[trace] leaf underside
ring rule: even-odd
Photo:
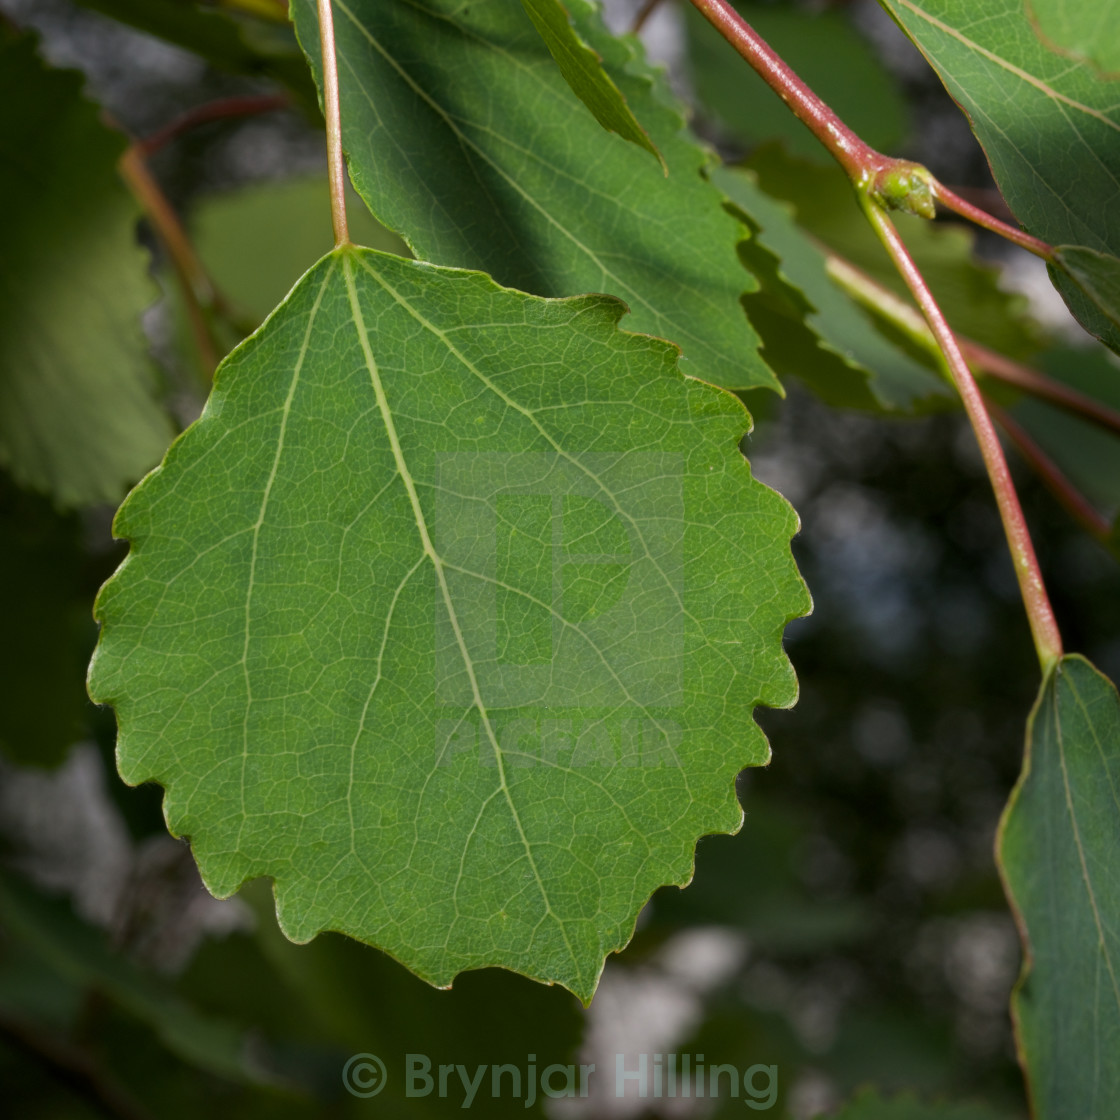
[[[189,837],[208,888],[226,896],[251,877],[273,877],[281,926],[294,941],[335,929],[385,949],[434,985],[448,985],[460,970],[498,964],[591,998],[605,955],[627,942],[639,910],[657,885],[689,881],[696,837],[739,827],[734,774],[769,757],[752,707],[792,704],[797,686],[780,644],[784,624],[810,606],[788,549],[797,518],[782,497],[754,481],[737,445],[750,420],[735,397],[680,375],[674,346],[617,330],[622,304],[602,296],[547,301],[501,288],[481,274],[441,269],[370,250],[334,251],[308,273],[263,327],[222,364],[206,411],[122,506],[114,531],[133,542],[129,558],[97,599],[103,635],[90,672],[90,694],[118,709],[120,771],[128,782],[160,781],[171,831]]]
[[[603,59],[603,66],[664,158],[668,176],[638,147],[603,129],[572,93],[526,13],[515,3],[464,5],[448,0],[417,4],[394,0],[335,0],[343,142],[353,183],[377,219],[404,238],[418,259],[486,271],[500,283],[545,297],[605,292],[625,300],[631,315],[626,328],[673,340],[683,349],[682,370],[729,389],[780,388],[758,353],[758,340],[739,304],[740,294],[757,286],[736,257],[736,244],[747,232],[724,208],[721,194],[703,176],[715,157],[685,132],[682,107],[673,100],[664,77],[639,58],[637,40],[615,38],[603,28],[598,12],[583,0],[567,2],[574,29]],[[299,0],[292,5],[298,33],[318,80],[321,66],[315,4]]]
[[[1115,853],[1120,843],[1120,702],[1114,685],[1082,657],[1064,657],[1045,682],[1028,725],[1026,765],[1000,827],[998,858],[1024,941],[1026,964],[1012,1003],[1021,1058],[1038,1120],[1078,1117],[1101,1120],[1120,1114],[1120,879]]]

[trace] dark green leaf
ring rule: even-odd
[[[883,151],[895,147],[907,132],[906,107],[897,86],[870,44],[855,30],[845,12],[834,10],[808,10],[790,5],[736,0],[735,7],[782,57],[866,142]],[[781,137],[792,153],[815,162],[830,164],[832,157],[766,84],[695,8],[683,4],[691,74],[700,101],[739,139],[751,145]]]
[[[671,339],[682,347],[686,372],[732,389],[778,385],[757,353],[758,340],[738,305],[742,292],[756,287],[735,256],[743,229],[722,207],[721,194],[702,177],[712,156],[683,131],[683,117],[660,75],[638,57],[636,40],[610,37],[586,0],[571,0],[569,7],[576,30],[603,58],[603,65],[641,120],[671,170],[667,179],[639,149],[600,128],[568,88],[526,14],[514,3],[465,5],[449,0],[419,6],[399,0],[339,0],[335,7],[344,139],[354,184],[377,218],[402,235],[418,257],[443,264],[483,269],[506,285],[547,297],[606,291],[625,300],[631,311],[626,327]],[[297,28],[313,69],[320,67],[315,4],[301,0],[294,5]]]
[[[1082,657],[1068,655],[1047,676],[1029,721],[1023,771],[1001,822],[997,852],[1010,899],[1017,914],[1024,943],[1025,965],[1012,1002],[1018,1040],[1036,1120],[1064,1120],[1067,1116],[1100,1120],[1120,1114],[1120,933],[1120,868],[1115,857],[1120,844],[1120,703],[1115,686]]]
[[[570,87],[604,128],[647,150],[665,165],[662,157],[628,106],[625,98],[602,66],[602,59],[581,38],[572,25],[564,5],[558,0],[522,0],[522,5],[537,29]]]
[[[5,609],[5,640],[0,646],[0,678],[4,683],[4,701],[0,706],[0,747],[5,757],[22,764],[56,766],[85,731],[85,720],[91,709],[84,688],[85,666],[96,635],[89,612],[89,594],[82,581],[85,559],[81,546],[81,528],[76,515],[61,516],[51,509],[47,499],[20,492],[5,479],[0,478],[0,583],[14,591]]]
[[[1120,256],[1120,207],[1114,203],[1120,192],[1120,100],[1115,83],[1103,81],[1091,65],[1051,51],[1037,35],[1024,0],[881,0],[934,66],[950,93],[965,111],[986,154],[1001,192],[1027,231],[1052,245]],[[1080,322],[1114,349],[1120,349],[1120,328],[1098,308],[1071,276],[1055,273],[1055,284]],[[1080,8],[1090,20],[1101,14],[1100,5],[1085,3]]]
[[[118,708],[120,770],[128,782],[160,781],[170,828],[190,838],[206,883],[222,896],[256,875],[275,878],[280,922],[295,941],[335,929],[382,947],[432,983],[448,985],[459,970],[499,964],[591,997],[605,956],[629,940],[638,911],[657,885],[688,882],[696,837],[739,827],[733,775],[769,753],[749,714],[757,703],[791,704],[796,685],[780,644],[785,622],[809,607],[788,548],[797,517],[778,495],[753,481],[737,446],[750,420],[733,396],[681,376],[670,344],[617,331],[621,302],[596,295],[551,302],[497,287],[488,277],[345,248],[312,269],[263,328],[221,366],[207,410],[123,506],[115,529],[133,542],[129,559],[97,600],[103,635],[90,672],[91,695]]]
[[[0,460],[21,484],[50,493],[60,506],[118,501],[127,486],[156,463],[172,436],[170,421],[156,400],[155,387],[139,316],[155,295],[147,275],[148,258],[135,239],[138,208],[117,177],[116,162],[126,145],[123,138],[103,128],[96,107],[81,96],[81,78],[73,72],[49,71],[40,62],[29,39],[0,43],[0,103],[21,107],[0,119],[0,278]]]

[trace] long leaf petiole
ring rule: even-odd
[[[323,108],[326,126],[328,163],[332,219],[336,249],[350,243],[346,207],[345,190],[346,176],[341,133],[339,85],[331,0],[317,0],[317,6],[322,56],[323,82]]]
[[[1063,654],[1061,637],[1043,581],[1034,548],[1002,448],[985,404],[955,336],[893,223],[878,202],[862,193],[859,199],[866,215],[919,306],[937,343],[961,399],[981,452],[995,495],[1040,663],[1045,674]]]

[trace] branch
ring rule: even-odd
[[[185,132],[204,124],[224,119],[261,114],[290,106],[290,100],[286,94],[274,94],[223,98],[207,103],[187,111],[157,131],[139,141],[138,146],[143,156],[149,156]]]
[[[1047,243],[1002,221],[969,202],[930,176],[934,199],[950,210],[982,227],[1003,237],[1007,240],[1049,262],[1054,261],[1055,249]]]
[[[865,194],[860,194],[860,201],[866,215],[910,289],[930,328],[961,398],[978,443],[996,498],[1030,625],[1035,647],[1044,673],[1062,656],[1062,641],[1043,581],[1033,545],[999,440],[978,388],[954,335],[895,227],[877,201]]]
[[[219,362],[220,356],[203,308],[217,303],[216,292],[177,215],[148,168],[139,143],[133,143],[124,151],[119,163],[120,173],[143,209],[171,261],[182,290],[192,331],[204,369],[210,377]]]
[[[1054,247],[984,212],[939,183],[928,169],[911,161],[885,155],[866,144],[793,71],[726,0],[690,0],[702,14],[769,85],[841,165],[858,190],[886,207],[933,219],[937,202],[1051,262],[1054,258]]]
[[[650,17],[663,0],[644,0],[644,2],[635,16],[634,21],[630,29],[631,34],[637,35]]]

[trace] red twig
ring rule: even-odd
[[[141,206],[168,255],[179,281],[201,363],[207,375],[211,376],[221,358],[203,308],[215,304],[216,292],[176,213],[151,173],[139,144],[133,143],[124,152],[119,163],[120,173]]]
[[[1120,412],[1075,389],[972,341],[960,339],[961,348],[970,363],[992,377],[1082,417],[1115,434],[1120,435]]]
[[[841,164],[853,180],[860,182],[897,161],[876,152],[845,125],[829,106],[810,89],[726,0],[691,0],[701,13],[757,72]]]
[[[289,98],[283,94],[232,97],[213,101],[189,110],[152,134],[137,142],[142,155],[149,156],[162,148],[182,134],[198,126],[220,120],[262,114],[291,106]]]
[[[1007,240],[1048,261],[1054,258],[1054,248],[1047,243],[997,218],[969,202],[939,182],[934,180],[931,184],[935,200],[952,211],[982,227],[998,234]]]
[[[635,16],[630,32],[635,35],[639,33],[647,21],[663,0],[645,0],[642,6]]]

